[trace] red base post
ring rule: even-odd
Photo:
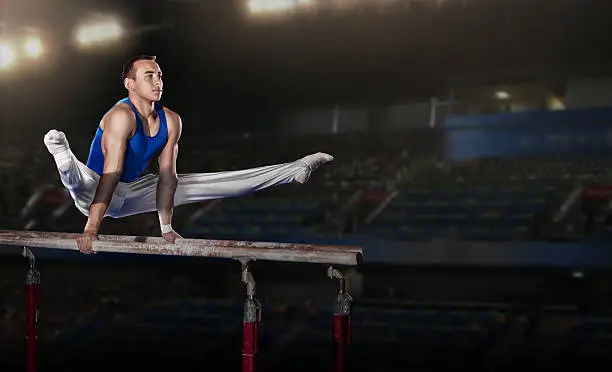
[[[336,344],[335,367],[334,372],[344,372],[345,352],[346,348],[350,345],[350,315],[342,314],[334,314],[333,319],[333,334]]]
[[[337,269],[330,267],[328,270],[328,276],[331,278],[339,279],[339,286],[334,307],[334,311],[332,327],[333,337],[335,344],[335,355],[334,372],[343,372],[345,368],[345,352],[350,343],[350,325],[352,301],[352,297],[347,293],[346,289],[345,278]]]
[[[261,318],[261,306],[259,302],[255,297],[255,281],[249,269],[249,262],[246,260],[242,262],[242,280],[246,285],[247,298],[244,307],[243,332],[242,359],[242,372],[255,372],[256,368],[256,357],[259,351],[258,337]]]
[[[259,322],[255,321],[256,322],[243,322],[243,335],[242,358],[242,372],[255,372],[256,356],[258,352],[258,344]]]
[[[38,340],[37,329],[39,298],[39,289],[40,275],[36,268],[34,256],[30,250],[24,247],[24,256],[28,258],[28,264],[26,274],[26,347],[26,372],[36,372],[37,368],[37,348]]]

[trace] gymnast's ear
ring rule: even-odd
[[[132,89],[132,85],[134,81],[131,78],[127,77],[125,78],[124,79],[124,86],[127,90],[131,90]]]

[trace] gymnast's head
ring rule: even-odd
[[[161,99],[163,88],[162,73],[160,68],[156,61],[156,56],[146,55],[140,55],[127,60],[123,67],[122,76],[123,82],[131,97],[135,97],[146,100],[153,101],[158,101]]]

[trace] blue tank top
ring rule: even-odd
[[[166,117],[163,108],[160,104],[156,103],[155,108],[160,121],[160,126],[157,134],[151,138],[144,133],[142,122],[135,108],[129,98],[121,99],[118,103],[127,103],[135,114],[137,125],[135,133],[129,140],[124,160],[123,172],[119,181],[127,183],[136,180],[147,168],[152,157],[156,155],[162,150],[166,143],[168,138],[168,133]],[[104,156],[101,145],[103,130],[99,125],[91,144],[87,163],[87,167],[102,176],[104,165]]]

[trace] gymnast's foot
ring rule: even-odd
[[[52,129],[44,136],[44,142],[47,147],[49,152],[54,155],[67,151],[69,149],[69,145],[66,137],[63,132]]]
[[[312,172],[321,166],[333,160],[335,157],[325,153],[319,152],[314,154],[308,155],[296,161],[296,163],[303,167],[305,169],[298,174],[295,179],[298,183],[302,184],[306,183],[309,179]]]
[[[54,130],[50,130],[44,137],[44,142],[47,147],[48,151],[53,155],[58,168],[63,171],[65,171],[69,164],[71,160],[71,155],[69,145],[66,137],[64,133],[60,131]]]

